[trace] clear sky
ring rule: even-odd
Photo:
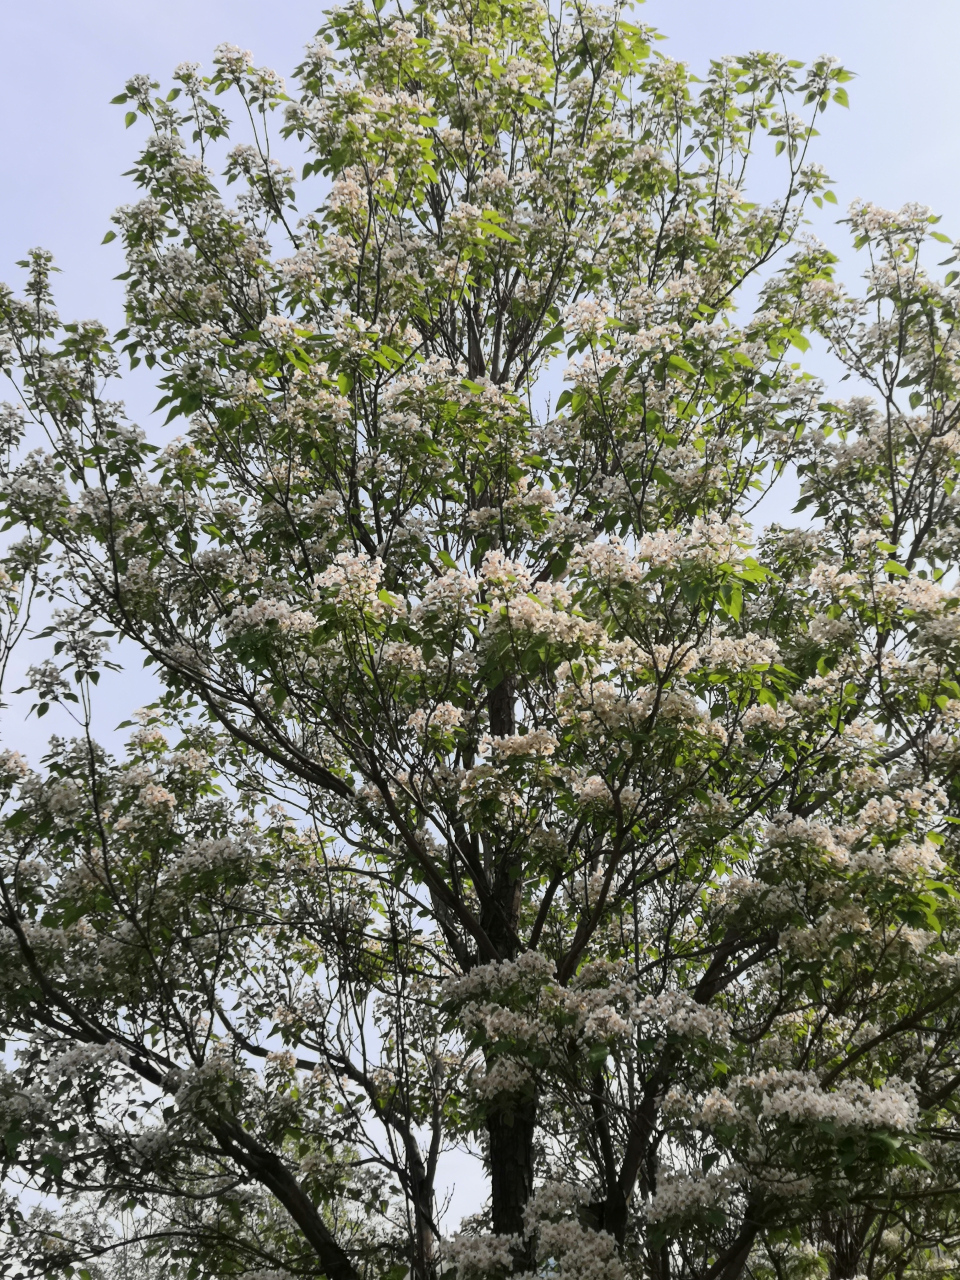
[[[129,182],[121,176],[133,156],[138,130],[124,131],[121,108],[108,105],[128,75],[145,70],[161,79],[182,59],[209,64],[213,45],[225,39],[251,49],[257,60],[289,74],[303,45],[319,24],[323,5],[303,0],[91,0],[9,0],[4,7],[4,37],[0,51],[0,115],[3,143],[0,165],[0,278],[12,282],[18,274],[12,263],[37,243],[52,250],[65,273],[58,284],[65,314],[117,316],[120,288],[110,281],[118,268],[117,249],[98,248],[114,206],[130,198]],[[953,0],[827,0],[649,0],[637,13],[670,37],[661,47],[698,69],[712,56],[763,48],[805,59],[829,51],[859,75],[851,87],[851,111],[831,110],[824,117],[818,156],[835,178],[841,209],[856,195],[890,206],[917,199],[944,214],[943,229],[960,233],[960,78],[955,67],[960,38],[960,2]]]
[[[37,243],[52,250],[65,273],[58,284],[65,314],[115,318],[121,294],[110,278],[119,268],[116,248],[98,248],[114,206],[131,198],[128,181],[121,176],[133,156],[138,130],[124,131],[121,108],[108,105],[130,74],[146,71],[162,79],[182,59],[209,64],[213,45],[225,39],[251,49],[257,60],[289,74],[304,43],[319,24],[323,4],[307,0],[50,0],[6,1],[0,64],[0,115],[3,143],[0,165],[0,278],[12,282],[18,274],[12,263]],[[959,0],[747,0],[649,0],[637,13],[670,37],[661,47],[698,69],[712,56],[764,48],[807,60],[824,51],[836,55],[859,76],[850,88],[851,111],[831,110],[825,116],[817,155],[835,178],[841,209],[856,195],[890,206],[917,199],[944,214],[943,229],[960,233],[960,81],[955,64],[960,38]]]
[[[100,246],[112,209],[134,196],[124,172],[130,165],[143,129],[123,130],[123,108],[108,104],[131,74],[146,71],[162,81],[179,61],[195,60],[209,67],[213,47],[224,39],[252,50],[257,61],[288,75],[322,19],[320,0],[5,0],[0,51],[0,279],[16,285],[20,273],[14,262],[35,244],[51,249],[63,271],[56,286],[63,316],[120,322],[121,286],[111,278],[122,269],[118,245]],[[763,48],[806,60],[826,51],[858,74],[850,89],[851,110],[832,108],[822,117],[822,133],[813,156],[834,176],[840,209],[859,196],[893,208],[915,199],[943,214],[942,230],[960,236],[960,79],[955,68],[960,39],[960,0],[779,0],[649,0],[636,14],[669,36],[660,48],[700,70],[715,56]],[[106,734],[131,708],[151,698],[151,685],[139,673],[139,661],[130,661],[124,675],[106,680],[99,731]],[[22,723],[23,703],[5,713],[4,744],[22,746],[35,758],[53,725],[53,718]],[[831,210],[814,229],[838,251],[846,243]],[[136,415],[151,402],[143,385],[131,388]],[[852,277],[859,268],[851,261],[844,274]]]

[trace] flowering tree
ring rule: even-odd
[[[299,68],[297,96],[235,47],[220,47],[210,79],[182,65],[167,96],[142,76],[120,98],[153,129],[133,172],[144,197],[114,219],[126,249],[127,329],[57,320],[47,254],[32,253],[25,296],[0,295],[0,324],[15,404],[5,411],[4,513],[20,538],[5,557],[6,644],[24,627],[30,592],[51,597],[55,656],[30,672],[39,707],[69,701],[82,727],[74,741],[54,740],[41,774],[5,753],[0,1017],[18,1056],[0,1080],[6,1168],[48,1196],[36,1209],[7,1205],[6,1275],[226,1277],[565,1277],[569,1280],[879,1277],[949,1268],[960,1179],[954,1119],[960,1082],[960,886],[955,865],[960,723],[957,500],[958,294],[919,266],[933,217],[856,207],[850,222],[871,263],[862,299],[841,290],[826,252],[795,237],[806,202],[832,198],[823,173],[806,159],[814,121],[849,77],[826,58],[808,69],[767,54],[715,63],[702,82],[652,50],[653,32],[574,0],[549,10],[526,0],[449,0],[395,9],[356,0],[332,15]],[[139,645],[164,685],[118,763],[90,739],[88,707],[108,632]],[[129,424],[111,392],[125,358],[155,370],[169,420],[188,419],[185,435],[159,441]],[[750,510],[789,464],[822,526],[751,533]],[[446,1155],[467,1145],[480,1154],[485,1184],[462,1227],[441,1222]],[[870,395],[834,403],[796,361],[816,331]],[[768,146],[782,194],[766,204],[745,199],[746,161]],[[225,91],[239,99],[247,140],[226,153]],[[762,281],[759,306],[734,309],[748,281]],[[273,155],[304,152],[300,183]],[[551,388],[551,368],[566,354],[565,388]]]

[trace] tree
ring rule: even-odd
[[[6,753],[0,1016],[18,1055],[0,1088],[7,1168],[49,1196],[35,1211],[8,1205],[7,1275],[392,1278],[538,1276],[718,1280],[942,1273],[957,1238],[960,977],[958,596],[958,291],[920,266],[935,220],[926,210],[854,208],[849,221],[871,264],[862,298],[836,284],[832,256],[798,234],[807,204],[832,199],[825,174],[806,158],[816,119],[850,76],[827,59],[809,68],[766,54],[718,62],[697,82],[619,9],[462,0],[394,8],[355,0],[331,15],[298,70],[298,97],[236,47],[221,46],[210,78],[183,64],[168,95],[138,76],[119,100],[153,129],[132,173],[144,196],[114,219],[126,251],[127,328],[61,323],[53,309],[50,256],[31,253],[25,295],[0,300],[10,382],[3,509],[19,539],[5,558],[10,642],[26,624],[26,595],[51,601],[54,656],[31,671],[39,711],[69,701],[81,726],[74,741],[55,739],[40,773]],[[91,740],[88,707],[109,634],[139,645],[164,685],[119,762]],[[490,1199],[449,1239],[439,1219],[444,1153],[469,1142],[481,1153]],[[154,369],[168,421],[189,420],[184,436],[157,440],[129,423],[112,393],[125,361]],[[751,532],[750,510],[790,466],[819,526]],[[833,402],[797,360],[816,333],[870,395]],[[783,195],[767,204],[746,200],[747,160],[767,146]],[[238,97],[248,140],[226,153],[225,91]],[[280,111],[282,147],[305,155],[300,182],[275,157],[268,127]],[[215,174],[243,192],[230,208]]]

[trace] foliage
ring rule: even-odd
[[[211,78],[181,65],[169,94],[136,77],[119,100],[153,130],[132,171],[143,197],[114,218],[126,252],[127,327],[61,323],[53,309],[50,256],[33,252],[24,297],[0,296],[0,329],[17,407],[5,410],[4,514],[19,534],[3,579],[13,641],[34,590],[54,602],[55,656],[32,671],[38,712],[70,700],[81,734],[53,742],[41,774],[6,752],[0,1016],[15,1056],[0,1083],[7,1170],[48,1195],[36,1211],[8,1205],[7,1275],[311,1277],[540,1276],[714,1280],[895,1275],[949,1269],[960,1166],[955,1155],[960,977],[957,852],[960,744],[956,271],[941,286],[919,264],[934,218],[856,206],[849,220],[871,263],[863,299],[839,288],[828,253],[797,235],[807,202],[832,199],[825,175],[806,159],[814,122],[850,76],[826,58],[809,68],[766,54],[716,62],[699,82],[619,10],[466,0],[394,8],[355,1],[331,14],[298,71],[298,95],[236,48],[221,46]],[[164,684],[118,763],[90,739],[88,708],[108,632],[139,644]],[[159,442],[128,422],[113,390],[125,361],[154,369],[168,421],[189,420],[184,435]],[[490,1199],[451,1237],[438,1204],[447,1153],[472,1144],[483,1159]],[[790,465],[820,526],[751,533],[750,510]],[[832,402],[796,359],[818,333],[874,397]],[[747,159],[767,147],[783,186],[769,204],[746,199]],[[225,92],[239,101],[248,140],[226,153]],[[276,160],[300,148],[299,177]],[[549,379],[569,359],[559,399]]]

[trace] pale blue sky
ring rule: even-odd
[[[133,195],[123,171],[129,167],[143,130],[123,130],[123,109],[108,104],[130,74],[147,71],[162,81],[181,60],[196,60],[209,67],[213,46],[224,39],[251,49],[258,60],[288,75],[321,20],[323,5],[310,0],[168,0],[148,5],[127,0],[6,0],[0,61],[0,280],[18,283],[15,261],[36,244],[52,250],[62,271],[57,287],[63,316],[120,321],[121,288],[112,278],[122,267],[117,244],[100,247],[113,208]],[[912,199],[925,203],[944,215],[943,230],[960,235],[960,82],[955,63],[960,41],[960,0],[807,0],[790,5],[757,0],[649,0],[637,17],[658,26],[669,38],[660,48],[699,69],[713,56],[764,48],[807,60],[825,51],[836,56],[858,74],[850,88],[851,110],[831,109],[824,117],[815,155],[834,177],[841,211],[856,196],[894,207]],[[149,700],[152,690],[130,653],[125,674],[105,680],[97,731],[105,736],[131,708]],[[22,746],[36,759],[50,730],[70,730],[52,717],[23,724],[24,700],[5,713],[4,744]],[[814,228],[839,251],[846,243],[830,212]],[[136,414],[152,402],[143,383],[130,396]],[[19,666],[38,660],[26,645]],[[859,268],[851,261],[844,275],[853,276]]]
[[[133,156],[137,131],[124,132],[121,109],[108,105],[128,75],[143,70],[163,78],[179,60],[191,59],[209,65],[212,46],[224,39],[252,49],[258,61],[287,74],[319,22],[323,5],[307,0],[167,0],[153,5],[122,0],[39,0],[17,5],[7,0],[0,62],[0,116],[4,141],[0,163],[0,279],[15,280],[14,260],[38,243],[52,250],[65,273],[58,285],[65,313],[115,317],[120,291],[109,279],[119,269],[116,251],[98,248],[113,207],[131,197],[123,173]],[[670,36],[663,48],[699,68],[713,55],[765,48],[808,60],[820,52],[833,53],[859,74],[851,89],[851,111],[833,110],[824,117],[818,156],[835,178],[841,208],[857,195],[891,206],[917,199],[944,213],[944,229],[960,232],[960,78],[955,69],[960,36],[960,1],[940,0],[807,0],[790,4],[751,0],[650,0],[637,13]]]

